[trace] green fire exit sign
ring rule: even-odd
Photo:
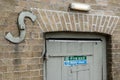
[[[81,64],[87,64],[87,57],[85,56],[67,56],[69,57],[64,57],[64,65],[67,66],[73,66]]]

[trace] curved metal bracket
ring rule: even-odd
[[[25,38],[26,32],[25,28],[26,30],[24,21],[25,17],[31,18],[30,19],[34,22],[36,20],[36,16],[29,12],[21,12],[18,18],[18,27],[20,34],[19,32],[20,36],[19,37],[15,37],[9,32],[5,37],[6,39],[13,43],[19,43],[22,42]]]

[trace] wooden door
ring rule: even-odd
[[[68,40],[47,40],[46,45],[47,43],[47,49],[46,58],[47,56],[46,65],[46,80],[102,80],[102,67],[103,69],[102,60],[102,42],[100,41],[91,41],[93,42],[86,40],[88,41],[83,40],[85,41],[78,40],[80,41]],[[72,58],[68,60],[68,63],[66,63],[66,58]],[[77,59],[78,58],[80,59]],[[85,59],[82,59],[83,58]]]

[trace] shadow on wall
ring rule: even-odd
[[[107,43],[106,44],[107,48],[106,46],[107,50],[107,54],[106,52],[107,56],[106,60],[107,58],[107,80],[113,80],[112,71],[112,51],[111,48],[112,48],[111,44],[112,46],[111,41],[111,36],[107,36],[106,39]]]

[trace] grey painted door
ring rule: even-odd
[[[47,56],[46,64],[46,68],[45,66],[46,72],[45,71],[46,75],[46,80],[102,80],[102,67],[103,69],[102,62],[102,42],[100,41],[91,41],[93,42],[87,41],[78,41],[62,40],[64,41],[60,40],[56,40],[58,41],[52,40],[47,40],[47,49],[46,47],[47,51],[46,58]],[[83,60],[86,60],[86,63],[79,63],[78,65],[78,63],[74,65],[75,64],[71,65],[66,65],[65,62],[66,57],[77,57],[77,56],[82,58],[83,57],[87,57]],[[69,62],[71,62],[70,59]]]

